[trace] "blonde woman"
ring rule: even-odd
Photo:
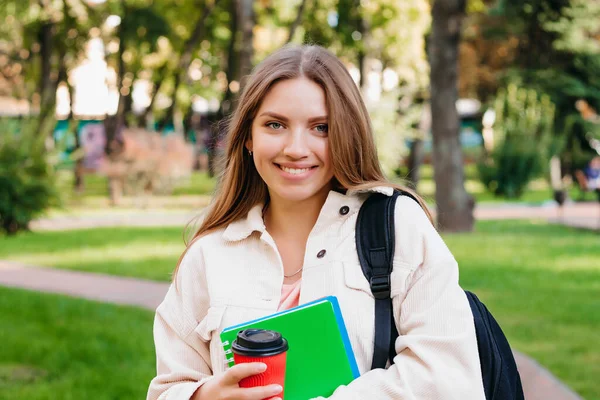
[[[425,206],[403,196],[396,202],[396,240],[391,292],[396,326],[400,335],[394,344],[397,354],[390,368],[370,370],[373,352],[374,328],[374,299],[359,264],[355,243],[355,223],[360,206],[373,191],[391,195],[395,186],[385,179],[378,161],[369,116],[356,86],[343,64],[333,55],[319,46],[286,47],[272,54],[256,68],[247,83],[229,127],[225,167],[217,193],[199,229],[180,260],[170,290],[156,312],[154,332],[157,357],[157,375],[150,384],[147,399],[198,400],[278,398],[281,387],[240,388],[237,383],[243,378],[264,371],[263,363],[237,365],[227,370],[219,337],[220,329],[333,294],[339,301],[361,376],[346,386],[340,386],[329,399],[484,399],[474,324],[468,301],[458,283],[457,263],[434,228]]]

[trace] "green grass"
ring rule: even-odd
[[[600,400],[600,388],[597,384],[597,378],[600,374],[600,347],[597,342],[600,323],[600,242],[597,233],[558,226],[539,221],[479,221],[473,234],[443,235],[461,267],[461,284],[467,289],[473,290],[488,306],[500,323],[513,347],[533,357],[572,388],[589,400]],[[10,237],[0,237],[0,258],[72,269],[139,277],[167,281],[183,248],[180,228],[109,228],[83,231],[28,233]]]
[[[542,223],[523,221],[488,221],[478,223],[474,234],[446,235],[445,240],[461,266],[461,283],[464,288],[474,290],[488,306],[502,326],[512,346],[536,359],[560,379],[588,400],[600,400],[600,388],[596,380],[600,374],[600,348],[598,340],[598,332],[600,328],[600,243],[598,234]]]
[[[187,179],[183,179],[174,190],[173,195],[198,195],[213,194],[216,184],[216,179],[209,177],[207,173],[203,172],[195,172]],[[84,176],[84,197],[104,196],[108,196],[108,182],[106,177],[101,175],[88,174]],[[59,184],[61,189],[65,192],[71,192],[73,187],[73,172],[70,170],[61,170],[59,173]],[[72,200],[76,200],[76,195],[74,195]]]
[[[53,399],[73,400],[84,399],[104,400],[145,398],[148,385],[155,373],[155,360],[152,333],[153,312],[144,310],[103,304],[60,296],[4,288],[0,287],[0,391],[0,399],[48,400]]]
[[[137,277],[155,280],[168,281],[181,253],[185,248],[182,237],[183,228],[168,227],[152,229],[142,228],[103,228],[84,230],[32,233],[25,233],[12,237],[0,237],[0,259],[22,262],[27,264],[125,276]]]

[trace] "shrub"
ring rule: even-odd
[[[141,129],[125,129],[123,133],[123,148],[121,152],[116,152],[104,163],[99,172],[109,178],[112,203],[117,205],[122,195],[139,196],[145,194],[171,194],[176,186],[190,177],[193,169],[193,147],[185,142],[183,136],[175,134],[164,136],[156,132],[152,132]]]
[[[50,152],[46,149],[46,136],[36,118],[16,121],[0,121],[0,229],[9,234],[28,229],[30,221],[42,214],[48,208],[59,204],[59,196],[56,185],[56,179]]]
[[[506,90],[501,90],[496,99],[494,107],[496,114],[496,121],[494,125],[494,147],[489,153],[485,154],[478,164],[479,176],[486,188],[496,195],[511,198],[517,198],[521,196],[530,181],[544,173],[549,162],[555,106],[547,95],[539,95],[535,90],[520,88],[511,83]]]

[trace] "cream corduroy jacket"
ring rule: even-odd
[[[400,334],[395,344],[397,355],[389,369],[369,370],[372,361],[374,334],[374,299],[360,266],[355,246],[355,226],[358,212],[368,193],[339,193],[331,190],[307,242],[301,286],[300,304],[331,295],[338,298],[361,376],[348,385],[339,387],[328,399],[469,400],[485,400],[473,319],[466,296],[458,283],[458,267],[456,261],[418,204],[410,198],[399,197],[395,212],[396,238],[391,292],[396,325]],[[262,217],[262,205],[256,205],[246,217],[204,236],[192,245],[183,259],[176,279],[177,290],[173,284],[156,312],[154,328],[157,362],[157,375],[150,383],[147,399],[186,400],[207,380],[226,371],[225,357],[218,335],[223,328],[274,313],[279,304],[283,279],[283,265],[275,243],[265,228]],[[393,193],[390,187],[380,187],[373,190],[389,195]]]

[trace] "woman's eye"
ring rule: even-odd
[[[326,124],[319,124],[321,125],[318,125],[314,128],[319,132],[328,132],[328,125]]]
[[[280,123],[274,122],[270,122],[266,124],[266,125],[271,128],[277,130],[282,128],[282,125]]]

